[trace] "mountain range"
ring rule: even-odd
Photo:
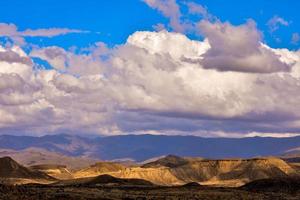
[[[38,152],[49,152],[58,154],[62,156],[68,156],[86,158],[85,159],[130,161],[141,162],[153,158],[171,154],[188,157],[201,157],[214,159],[227,158],[249,158],[263,156],[293,155],[295,158],[299,153],[300,141],[300,137],[279,138],[265,137],[231,138],[205,138],[193,136],[175,136],[153,135],[127,135],[100,137],[93,138],[80,136],[62,134],[60,135],[46,135],[41,137],[29,136],[0,135],[0,149],[20,152],[21,151],[28,151],[28,149],[38,149]]]

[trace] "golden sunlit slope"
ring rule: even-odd
[[[120,171],[125,170],[126,167],[123,165],[118,163],[110,162],[98,162],[86,168],[84,168],[75,172],[74,175],[75,178],[85,177],[98,176],[98,175],[110,173]]]
[[[277,158],[258,158],[256,159],[243,159],[221,160],[212,160],[192,161],[185,165],[175,168],[171,168],[171,173],[175,176],[180,180],[187,182],[201,182],[202,184],[217,185],[228,185],[237,186],[255,180],[265,178],[279,177],[296,176],[297,172],[294,168],[282,160]]]
[[[243,159],[211,160],[192,159],[192,158],[187,159],[176,156],[167,156],[165,157],[138,167],[126,167],[122,166],[115,167],[116,164],[110,163],[106,163],[103,167],[103,163],[97,167],[93,166],[79,171],[75,173],[77,178],[82,177],[96,176],[103,174],[109,174],[121,178],[135,178],[147,180],[160,185],[177,185],[192,182],[198,182],[202,184],[209,185],[232,186],[239,186],[251,181],[264,178],[286,177],[291,176],[298,176],[298,173],[296,169],[284,161],[278,158],[265,158]]]
[[[51,176],[61,180],[70,179],[74,178],[72,172],[69,171],[66,166],[62,165],[53,165],[47,164],[49,165],[44,164],[46,165],[35,165],[30,167],[30,169],[35,170],[46,173],[47,174]]]
[[[0,160],[0,175],[2,178],[15,179],[22,179],[23,183],[32,182],[37,182],[37,180],[45,180],[49,182],[55,178],[62,180],[70,180],[71,184],[75,180],[79,180],[83,178],[90,178],[105,174],[113,176],[117,178],[130,179],[142,179],[158,185],[180,185],[192,182],[196,182],[204,185],[227,186],[239,186],[254,180],[270,178],[276,178],[295,177],[299,176],[297,169],[293,166],[278,158],[272,158],[234,159],[214,160],[186,158],[175,156],[167,156],[154,161],[150,162],[141,166],[127,167],[121,164],[112,162],[100,162],[85,168],[72,172],[67,169],[66,166],[58,165],[37,165],[33,166],[29,169],[20,165],[10,158],[6,157]]]

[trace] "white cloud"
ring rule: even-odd
[[[257,29],[254,21],[250,20],[245,24],[237,26],[234,26],[227,22],[225,23],[218,22],[212,23],[206,20],[202,20],[199,24],[199,30],[208,40],[211,47],[203,56],[205,58],[200,62],[205,68],[212,69],[216,69],[222,71],[236,71],[258,73],[269,73],[281,71],[290,71],[291,66],[280,60],[280,56],[271,51],[266,45],[262,45],[261,33]]]
[[[26,53],[18,47],[0,48],[0,128],[2,132],[21,131],[34,133],[67,132],[102,133],[106,134],[158,132],[169,134],[193,134],[209,136],[233,136],[269,133],[276,131],[277,135],[285,133],[290,135],[300,130],[299,90],[300,84],[300,53],[284,49],[273,49],[262,43],[260,34],[252,22],[236,27],[230,24],[204,22],[201,26],[208,38],[203,41],[192,40],[182,34],[164,31],[156,32],[137,32],[130,36],[125,44],[108,49],[103,43],[75,52],[56,47],[36,48],[28,55],[46,60],[54,68],[50,70],[32,68],[34,63]],[[222,55],[232,55],[231,61],[224,59],[214,67],[208,67],[203,60]],[[261,57],[250,65],[241,61],[249,60],[252,54]],[[276,63],[271,68],[260,63]],[[287,70],[281,66],[289,66]]]
[[[33,63],[25,62],[24,64],[22,59],[15,59],[21,62],[11,62],[11,59],[5,59],[0,60],[0,111],[1,115],[0,122],[0,129],[4,132],[20,131],[30,133],[44,133],[66,131],[74,131],[78,132],[82,131],[89,132],[106,133],[106,131],[112,132],[117,131],[114,124],[110,121],[111,117],[110,105],[106,102],[110,98],[105,96],[102,91],[103,83],[101,75],[87,75],[80,77],[64,73],[62,75],[59,71],[53,70],[33,70]],[[14,51],[15,46],[13,49],[2,49],[1,52],[16,52],[19,57],[24,57],[23,52]],[[30,58],[26,54],[26,60]]]
[[[21,36],[26,37],[52,37],[60,35],[64,35],[72,33],[88,33],[88,31],[79,30],[77,29],[59,28],[49,28],[47,29],[34,29],[36,30],[28,29],[24,30],[26,31],[21,31],[20,34]]]
[[[74,75],[79,75],[100,74],[103,70],[104,64],[106,63],[102,62],[99,56],[106,54],[106,47],[101,44],[97,46],[92,47],[92,54],[76,54],[73,52],[69,52],[59,47],[54,46],[41,49],[33,49],[30,54],[31,57],[37,57],[47,61],[51,66],[57,70],[64,71],[62,72],[67,72]]]
[[[27,29],[23,31],[19,31],[16,25],[12,24],[0,23],[0,37],[8,37],[12,39],[15,44],[20,45],[24,45],[25,41],[24,37],[53,37],[61,35],[64,35],[72,33],[87,33],[87,31],[77,30],[78,29],[58,28],[38,29],[33,30],[31,29]]]
[[[177,0],[143,0],[146,4],[152,8],[157,10],[162,13],[165,17],[169,18],[170,22],[169,24],[172,29],[177,32],[185,32],[189,29],[190,29],[191,24],[183,22],[181,18],[182,18],[182,14],[180,10],[180,8],[176,1]]]
[[[218,18],[210,13],[206,7],[194,2],[190,1],[163,0],[143,0],[148,6],[162,13],[165,17],[169,19],[169,23],[166,28],[165,24],[159,23],[153,26],[154,30],[158,31],[165,30],[172,30],[176,32],[183,33],[190,33],[197,34],[197,24],[195,20],[191,19],[191,16],[198,18],[200,18],[211,21],[218,21]],[[181,4],[177,3],[180,2]]]
[[[204,19],[209,20],[216,20],[217,18],[210,13],[208,12],[207,8],[201,5],[194,2],[187,2],[186,4],[188,8],[188,12],[189,14],[198,15],[202,16]]]

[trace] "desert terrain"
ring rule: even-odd
[[[99,161],[89,166],[78,169],[72,168],[66,165],[50,164],[43,164],[28,166],[24,166],[9,157],[4,157],[0,158],[0,175],[1,179],[0,192],[0,199],[119,199],[300,199],[300,171],[297,163],[289,163],[279,158],[272,157],[245,159],[225,159],[213,160],[200,158],[182,157],[171,155],[154,159],[146,163],[137,163],[130,165],[126,165],[121,163],[108,161]]]

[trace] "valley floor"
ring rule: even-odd
[[[38,185],[8,186],[1,185],[0,188],[0,199],[7,200],[67,200],[72,199],[74,200],[87,199],[91,200],[96,199],[109,199],[113,200],[122,199],[132,200],[136,199],[143,200],[158,199],[165,200],[175,200],[179,199],[183,200],[187,199],[190,200],[194,199],[213,200],[265,200],[274,200],[278,199],[283,200],[296,200],[300,199],[300,192],[292,193],[257,192],[250,192],[242,189],[232,188],[213,188],[200,186],[188,187],[183,186],[177,187],[117,187],[55,187]]]

